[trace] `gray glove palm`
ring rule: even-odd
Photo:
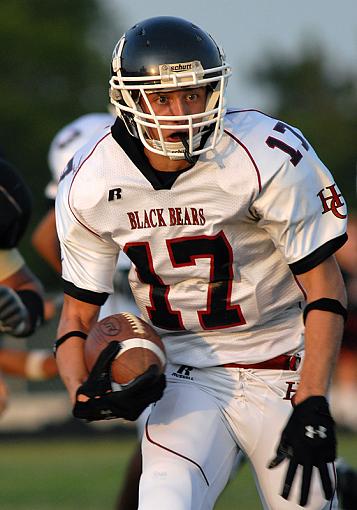
[[[6,286],[0,285],[0,332],[7,333],[14,336],[23,336],[30,328],[30,321],[27,309],[17,293],[12,289]]]

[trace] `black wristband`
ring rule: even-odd
[[[305,325],[307,315],[310,311],[314,309],[324,311],[328,311],[342,316],[346,323],[347,317],[347,310],[338,300],[329,298],[322,298],[317,300],[310,302],[305,308],[303,312],[303,320]]]
[[[26,336],[31,335],[35,331],[37,327],[43,323],[44,319],[44,303],[42,298],[36,291],[27,289],[17,291],[17,293],[27,310],[29,315],[30,329],[26,331]]]
[[[56,353],[60,345],[70,338],[73,337],[79,337],[83,339],[84,340],[86,340],[88,335],[85,333],[79,330],[75,330],[68,332],[63,335],[58,339],[55,342],[53,348],[53,352],[55,359],[56,357]]]

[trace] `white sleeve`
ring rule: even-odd
[[[294,265],[298,266],[300,261],[306,257],[311,256],[319,249],[326,245],[325,258],[341,246],[347,238],[346,233],[346,218],[347,214],[345,201],[332,176],[310,147],[304,154],[300,162],[295,166],[288,160],[264,183],[260,194],[254,203],[253,209],[259,218],[259,225],[268,232],[272,240],[294,272],[304,272],[304,268],[294,271]]]
[[[68,204],[68,189],[70,180],[65,179],[60,183],[56,200],[56,222],[58,235],[61,246],[62,276],[65,281],[69,282],[79,289],[83,289],[97,293],[113,293],[113,277],[119,253],[119,247],[113,242],[98,235],[94,232],[85,224],[80,222],[80,219],[75,217]]]

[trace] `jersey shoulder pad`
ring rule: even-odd
[[[243,146],[255,163],[259,171],[262,180],[262,184],[273,177],[276,172],[287,162],[291,162],[293,166],[296,166],[302,157],[302,151],[308,148],[309,146],[300,131],[286,123],[256,110],[234,110],[226,112],[227,121],[225,127],[225,131],[232,136]]]

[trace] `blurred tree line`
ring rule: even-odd
[[[0,145],[1,151],[20,171],[31,188],[34,196],[34,209],[30,227],[20,247],[32,269],[50,286],[58,284],[58,277],[42,262],[30,245],[31,230],[48,208],[42,191],[50,178],[47,162],[47,151],[52,138],[61,127],[84,113],[106,111],[108,104],[108,85],[110,56],[115,43],[121,34],[118,24],[109,19],[96,0],[0,0],[0,45],[1,49],[0,74]]]
[[[0,44],[1,50],[0,110],[1,126],[0,147],[9,160],[19,168],[33,192],[35,206],[30,228],[20,247],[29,264],[45,283],[47,288],[58,286],[59,279],[40,259],[30,245],[30,236],[33,228],[45,212],[47,206],[43,193],[44,188],[50,178],[47,162],[47,151],[54,134],[68,122],[85,113],[106,110],[108,103],[107,93],[111,50],[122,32],[117,21],[125,22],[118,12],[117,20],[110,19],[101,8],[99,0],[62,0],[58,2],[42,0],[0,0]],[[356,208],[354,171],[356,166],[357,108],[356,77],[351,70],[331,69],[322,50],[305,50],[295,61],[276,54],[264,57],[264,64],[256,66],[252,80],[264,90],[271,89],[275,96],[275,110],[268,112],[300,128],[316,149],[321,158],[334,173],[340,187],[348,200],[350,208]]]
[[[299,128],[313,146],[319,156],[332,173],[347,202],[350,211],[357,213],[356,184],[357,149],[357,74],[355,68],[341,69],[339,63],[330,63],[327,56],[319,45],[311,42],[302,48],[298,56],[294,60],[280,53],[267,55],[264,59],[264,63],[258,66],[252,74],[252,81],[261,88],[272,90],[276,105],[273,111],[269,113],[290,124]]]

